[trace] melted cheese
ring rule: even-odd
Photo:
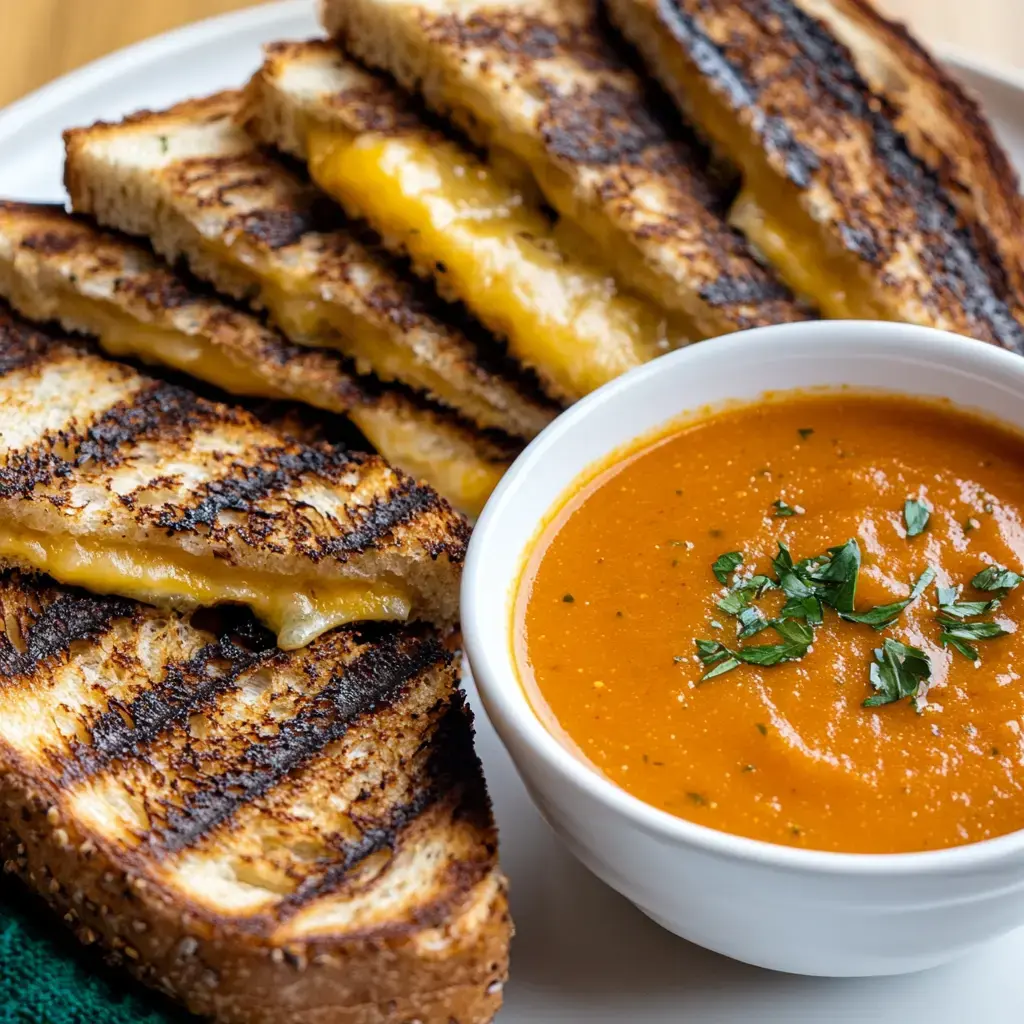
[[[192,605],[211,606],[223,603],[245,603],[277,636],[278,646],[285,650],[303,647],[324,632],[345,623],[362,620],[407,620],[412,612],[412,596],[399,580],[352,580],[289,576],[232,566],[214,558],[190,555],[182,552],[48,534],[7,524],[0,531],[0,557],[45,572],[63,583],[80,586],[104,594],[114,593],[156,605]]]
[[[430,393],[448,405],[474,413],[473,397],[462,392],[449,381],[444,374],[416,356],[415,351],[389,333],[349,310],[340,303],[323,301],[316,297],[319,287],[308,288],[286,272],[274,273],[268,270],[260,276],[261,299],[273,319],[286,335],[310,347],[327,347],[341,351],[354,360],[361,373],[373,373],[381,379],[399,381]],[[490,414],[489,408],[481,403],[479,410]]]
[[[536,369],[554,393],[574,400],[672,346],[662,310],[630,296],[617,293],[609,275],[595,264],[575,261],[559,249],[548,221],[535,209],[525,204],[518,192],[453,143],[429,143],[414,136],[349,135],[341,131],[316,128],[308,139],[310,173],[319,186],[365,217],[384,236],[404,248],[419,268],[431,270],[444,294],[458,296],[489,329],[508,339],[510,349],[520,360]]]
[[[213,384],[231,393],[271,398],[283,398],[287,396],[261,375],[254,372],[242,362],[229,357],[221,347],[204,337],[140,322],[108,303],[65,293],[60,299],[62,316],[79,324],[98,337],[103,348],[113,356],[135,356],[152,364],[166,365]]]
[[[109,303],[72,294],[61,295],[61,313],[97,336],[105,350],[116,356],[136,356],[150,363],[167,365],[234,393],[269,398],[298,398],[317,405],[316,396],[282,390],[241,360],[234,359],[215,343],[203,337],[138,322]],[[419,479],[425,479],[466,515],[477,516],[505,470],[506,464],[488,462],[468,444],[461,444],[419,417],[404,415],[392,407],[368,404],[343,411],[384,457]]]
[[[776,268],[782,280],[798,295],[809,300],[828,317],[859,319],[894,319],[892,311],[885,308],[875,296],[860,260],[838,247],[803,205],[805,198],[797,187],[780,176],[769,164],[760,142],[708,85],[703,76],[693,70],[672,39],[666,38],[658,56],[685,90],[686,109],[693,121],[703,126],[721,152],[743,173],[743,187],[733,206],[729,219]]]

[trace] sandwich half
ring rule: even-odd
[[[1024,215],[1016,174],[977,107],[903,28],[883,19],[866,0],[607,0],[611,15],[682,109],[741,172],[744,184],[732,217],[798,293],[808,296],[829,316],[901,320],[955,331],[1024,353]]]
[[[109,227],[148,238],[157,252],[171,262],[183,259],[197,276],[211,282],[220,292],[266,310],[287,337],[298,345],[334,348],[355,361],[360,372],[372,372],[383,381],[399,381],[429,395],[482,427],[529,439],[550,421],[552,410],[489,338],[471,339],[452,318],[438,315],[442,304],[431,298],[358,228],[344,222],[339,211],[307,182],[260,151],[234,120],[241,102],[238,93],[224,93],[205,99],[183,103],[163,113],[143,112],[118,124],[100,124],[66,133],[65,179],[73,207]]]
[[[313,180],[355,216],[364,217],[394,251],[408,255],[418,273],[433,280],[442,295],[462,302],[491,331],[507,340],[511,353],[536,372],[550,394],[567,401],[576,399],[627,370],[687,341],[687,331],[668,311],[618,288],[608,267],[594,257],[592,243],[569,245],[514,175],[487,163],[460,141],[422,118],[408,95],[383,76],[363,69],[330,42],[271,45],[264,65],[246,90],[246,125],[258,140],[306,161]]]
[[[0,309],[0,561],[46,572],[62,582],[174,607],[236,603],[250,606],[286,649],[299,647],[336,625],[359,620],[427,618],[446,628],[457,622],[459,576],[468,534],[468,524],[432,489],[391,468],[383,459],[325,445],[303,445],[283,437],[242,410],[201,399],[185,388],[149,378],[128,366],[100,358],[78,343],[35,329],[9,311]]]
[[[335,351],[296,346],[259,321],[176,275],[144,248],[124,237],[103,232],[57,207],[0,201],[0,292],[22,315],[37,321],[58,321],[66,330],[93,333],[110,356],[134,357],[191,375],[234,394],[295,401],[348,417],[386,460],[416,478],[425,480],[462,512],[475,517],[522,444],[495,431],[484,431],[444,408],[399,385],[356,373],[353,366]]]
[[[754,259],[742,236],[726,223],[724,196],[708,175],[704,154],[677,129],[672,132],[656,115],[644,84],[615,50],[598,21],[598,0],[430,0],[327,0],[322,6],[323,25],[354,56],[386,71],[493,153],[511,154],[525,166],[558,214],[580,228],[616,276],[631,288],[686,320],[693,338],[711,337],[735,330],[803,318],[804,314],[771,272]]]
[[[84,943],[99,943],[107,956],[147,983],[222,1024],[452,1024],[485,1024],[500,1006],[511,929],[490,809],[451,655],[428,626],[383,624],[342,627],[299,651],[286,652],[243,610],[197,623],[178,613],[59,586],[48,579],[6,570],[0,574],[0,851],[5,871],[36,889]]]

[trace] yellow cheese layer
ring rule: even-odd
[[[140,322],[106,302],[66,294],[61,297],[61,313],[68,319],[76,322],[98,337],[104,349],[114,356],[135,356],[149,363],[169,366],[222,388],[232,393],[270,398],[287,397],[260,374],[254,372],[242,362],[230,358],[223,349],[204,337]]]
[[[303,394],[301,389],[281,390],[258,373],[227,354],[222,347],[205,338],[141,323],[108,303],[71,294],[61,296],[61,313],[97,336],[105,349],[114,356],[136,356],[150,363],[167,365],[234,393],[270,398],[298,398],[316,405],[317,394]],[[331,411],[344,412],[386,459],[419,479],[425,479],[465,514],[477,517],[507,466],[488,462],[469,446],[454,442],[428,420],[396,410],[388,404],[363,406],[344,410],[339,402]]]
[[[413,348],[399,342],[390,334],[347,309],[340,303],[323,301],[315,297],[318,287],[302,288],[291,274],[261,276],[261,298],[273,319],[290,338],[310,347],[328,347],[342,352],[354,360],[362,373],[372,372],[384,381],[398,381],[427,392],[451,407],[461,409],[472,415],[490,416],[493,410],[457,388],[444,374],[416,356]]]
[[[763,182],[757,187],[744,185],[730,212],[730,220],[778,270],[779,274],[795,294],[818,306],[824,316],[841,319],[891,319],[890,315],[876,303],[864,281],[858,261],[847,255],[836,253],[825,255],[831,247],[798,202]]]
[[[464,514],[474,518],[478,516],[487,500],[508,467],[508,463],[489,461],[456,434],[452,437],[446,436],[444,430],[426,426],[419,418],[402,417],[387,409],[365,406],[351,412],[349,417],[379,451],[413,477],[425,480]]]
[[[362,620],[407,620],[411,613],[412,596],[399,580],[325,580],[277,574],[228,565],[219,560],[168,550],[159,551],[134,545],[56,536],[7,524],[0,528],[0,558],[44,572],[61,582],[105,594],[115,594],[159,605],[211,606],[223,603],[246,604],[277,636],[278,646],[285,650],[303,647],[321,634],[344,623]]]
[[[382,236],[398,243],[421,269],[430,269],[444,293],[458,296],[489,329],[507,338],[513,355],[534,368],[556,395],[572,401],[671,347],[663,312],[644,302],[616,292],[610,276],[595,264],[574,261],[557,247],[549,221],[522,201],[521,195],[454,143],[428,143],[416,136],[350,135],[342,131],[317,128],[310,133],[308,148],[310,173],[319,186],[367,219]]]
[[[827,317],[861,319],[899,319],[876,299],[859,260],[839,247],[805,209],[799,189],[771,168],[760,143],[682,54],[676,41],[665,36],[658,56],[685,91],[687,114],[709,134],[720,153],[742,172],[744,186],[734,205],[730,219],[773,264],[781,277],[796,294],[813,302]]]

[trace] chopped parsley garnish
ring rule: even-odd
[[[729,575],[737,569],[743,562],[743,552],[733,551],[720,555],[713,564],[712,570],[717,580],[724,585],[728,583]]]
[[[856,612],[854,608],[862,555],[857,540],[852,538],[844,544],[827,549],[824,553],[795,562],[786,544],[780,541],[771,565],[776,577],[761,574],[736,578],[728,592],[717,601],[717,608],[736,619],[736,646],[730,646],[718,640],[696,639],[697,657],[706,670],[700,682],[716,678],[746,664],[768,667],[804,658],[814,641],[814,628],[823,622],[825,606],[834,609],[842,620],[867,625],[879,630],[892,626],[907,607],[920,598],[937,577],[937,568],[929,565],[912,584],[907,598]],[[1004,597],[1024,581],[1022,574],[991,564],[974,577],[971,585],[991,595],[987,600],[960,601],[960,588],[936,586],[941,643],[973,661],[978,661],[977,642],[1005,636],[1011,631],[999,622],[977,619],[997,608]],[[875,652],[868,676],[875,692],[864,701],[865,707],[877,707],[907,698],[920,699],[931,670],[927,655],[920,649],[887,637]],[[930,512],[919,500],[907,499],[904,510],[908,536],[917,536],[927,527]],[[724,585],[745,559],[741,551],[722,554],[711,567],[717,580]],[[769,618],[754,603],[766,590],[781,589],[787,599],[775,618]],[[741,643],[768,630],[776,632],[778,643]]]
[[[903,513],[906,530],[906,534],[908,538],[920,535],[926,529],[930,516],[930,510],[919,500],[909,498],[905,501]]]
[[[994,565],[990,565],[972,579],[971,583],[974,588],[990,592],[996,591],[1000,597],[1004,596],[1021,583],[1024,577],[1014,572]]]
[[[903,610],[919,598],[924,591],[936,577],[937,571],[935,567],[929,566],[919,577],[912,587],[910,595],[906,599],[888,604],[874,607],[864,612],[840,612],[841,617],[845,620],[865,624],[880,630],[890,625],[896,621]]]
[[[562,598],[563,603],[574,603],[574,596],[570,593],[566,593]]]
[[[930,678],[930,664],[924,652],[917,648],[886,637],[881,648],[874,651],[875,662],[870,665],[870,681],[876,692],[864,700],[864,707],[876,707],[895,702],[905,698],[919,698],[921,685]]]
[[[802,510],[789,505],[782,499],[777,499],[771,504],[774,510],[772,514],[774,518],[779,518],[790,517],[795,515],[802,514]]]
[[[738,632],[737,639],[746,639],[758,633],[768,627],[769,621],[757,607],[750,605],[743,609],[737,617]]]
[[[809,438],[814,432],[814,428],[798,428],[797,431],[801,438],[801,439],[805,440]]]

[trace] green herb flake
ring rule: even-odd
[[[574,603],[575,599],[571,593],[566,593],[562,598],[563,603],[569,604]]]
[[[774,518],[784,518],[802,514],[802,509],[788,505],[783,499],[777,499],[771,504],[774,510],[772,514]]]
[[[797,432],[802,440],[807,440],[810,436],[814,434],[814,428],[797,428]]]
[[[157,136],[160,147],[161,154],[166,154],[169,149],[169,138],[166,134]]]
[[[757,634],[769,626],[769,621],[757,607],[749,606],[742,610],[737,617],[738,630],[737,639],[744,639]]]
[[[904,600],[872,608],[864,612],[841,612],[839,616],[845,620],[868,625],[878,630],[885,628],[894,623],[905,608],[918,599],[925,590],[933,581],[937,574],[937,569],[933,566],[928,566],[912,586],[910,595]]]
[[[758,722],[754,725],[760,733],[764,736],[766,736],[768,731],[767,727],[764,723]]]
[[[977,589],[992,592],[1000,592],[1001,597],[1019,585],[1024,577],[1010,570],[991,564],[972,579],[971,584]]]
[[[876,692],[864,700],[864,707],[876,707],[895,702],[905,698],[918,698],[922,684],[929,679],[931,670],[929,661],[923,650],[886,637],[881,648],[874,651],[875,661],[870,665],[869,679]]]
[[[742,766],[741,771],[745,773],[755,772],[755,766],[751,764],[746,764]]]
[[[728,584],[730,574],[734,572],[743,562],[743,552],[733,551],[720,555],[713,564],[712,570],[717,580],[724,585]]]
[[[686,794],[689,799],[695,804],[699,806],[706,806],[708,802],[705,796],[698,792],[691,791]]]
[[[722,623],[716,619],[711,619],[709,622],[710,627],[719,630],[725,629]]]
[[[817,569],[810,570],[805,562],[800,563],[808,581],[819,585],[816,589],[818,598],[839,612],[853,612],[857,583],[862,556],[856,539],[850,539],[846,544],[828,549],[826,556],[827,561],[821,562],[817,559],[808,561],[819,562]]]
[[[908,498],[905,502],[903,512],[906,529],[906,534],[908,538],[917,536],[924,532],[929,522],[930,511],[920,500]]]

